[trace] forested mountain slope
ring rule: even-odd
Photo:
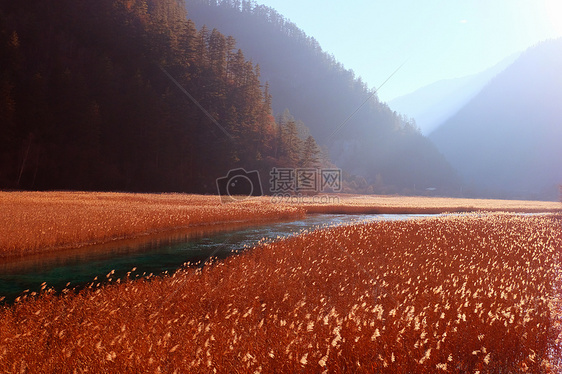
[[[333,161],[348,173],[365,176],[357,180],[360,185],[370,184],[373,192],[413,192],[434,186],[443,192],[454,189],[455,177],[452,169],[427,138],[420,135],[415,126],[379,102],[365,84],[324,52],[316,42],[271,9],[244,2],[238,5],[225,1],[222,5],[200,4],[204,9],[212,10],[211,22],[201,22],[193,4],[175,0],[32,0],[25,2],[0,0],[0,47],[2,63],[0,69],[0,188],[216,192],[215,180],[236,167],[259,171],[266,186],[273,166],[296,167],[318,165],[314,139],[297,138],[308,131],[283,117],[276,123],[272,106],[280,113],[286,108],[309,128],[312,135],[328,148]]]
[[[198,29],[187,19],[184,3],[173,0],[33,0],[24,2],[4,1],[0,2],[0,134],[0,188],[39,189],[63,189],[216,192],[215,178],[224,176],[229,169],[237,167],[267,171],[274,165],[290,165],[289,159],[299,159],[284,146],[286,131],[275,123],[270,106],[271,96],[261,88],[258,68],[246,59],[233,40],[216,30]],[[199,104],[189,99],[179,86],[183,87]]]
[[[373,184],[378,192],[409,192],[423,190],[428,187],[438,187],[442,192],[455,190],[455,175],[451,167],[429,140],[421,135],[414,124],[379,101],[376,95],[364,82],[351,71],[344,68],[334,57],[324,52],[316,40],[308,36],[294,24],[273,9],[250,1],[227,0],[218,2],[214,0],[186,0],[188,15],[197,25],[206,25],[210,28],[219,28],[222,32],[234,36],[245,53],[255,63],[259,63],[262,80],[269,82],[275,114],[289,108],[292,114],[306,124],[319,144],[328,147],[333,162],[351,173],[365,176],[369,184]],[[378,48],[374,45],[365,48]]]

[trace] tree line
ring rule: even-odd
[[[260,170],[264,176],[272,166],[293,167],[318,164],[320,152],[313,138],[301,138],[295,130],[296,121],[276,122],[272,112],[272,97],[269,85],[260,83],[260,67],[247,59],[232,37],[225,36],[216,29],[198,28],[187,17],[184,2],[175,0],[33,0],[22,2],[0,0],[0,185],[4,189],[53,189],[215,192],[215,179],[238,167]]]
[[[370,87],[350,69],[345,68],[334,56],[322,50],[318,42],[281,15],[275,9],[245,0],[186,0],[189,15],[196,23],[220,28],[225,32],[236,37],[239,44],[248,56],[260,62],[262,78],[270,82],[273,98],[272,107],[277,114],[288,108],[295,117],[304,122],[318,143],[333,162],[349,174],[350,192],[401,193],[410,194],[425,193],[426,188],[436,188],[440,194],[457,192],[459,181],[455,171],[430,140],[421,134],[414,120],[401,115],[379,100],[375,89]],[[376,53],[377,46],[365,44],[364,48],[373,49]]]

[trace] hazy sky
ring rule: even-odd
[[[381,101],[387,101],[439,80],[464,76],[482,71],[513,54],[524,50],[542,40],[562,36],[562,0],[346,0],[258,0],[258,2],[273,8],[295,23],[309,35],[315,37],[325,51],[332,54],[349,69],[353,70],[372,88],[380,86],[396,69],[406,61],[405,65],[377,92]]]

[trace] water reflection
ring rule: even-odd
[[[5,296],[8,303],[25,290],[38,291],[43,282],[56,289],[63,289],[69,282],[71,287],[82,286],[93,281],[97,277],[104,280],[106,275],[113,270],[113,279],[124,277],[133,268],[137,269],[136,274],[159,274],[166,271],[173,272],[186,263],[205,262],[210,256],[222,258],[251,247],[263,238],[270,239],[296,234],[302,231],[330,225],[336,225],[380,219],[403,219],[424,215],[332,215],[318,214],[296,221],[289,221],[249,226],[243,223],[198,227],[133,239],[116,241],[102,245],[97,245],[20,258],[5,259],[0,261],[0,297]]]

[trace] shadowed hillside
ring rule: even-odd
[[[217,192],[215,180],[234,168],[258,169],[267,177],[272,166],[304,166],[301,154],[314,152],[315,140],[308,140],[309,149],[288,149],[288,144],[297,144],[287,133],[287,124],[276,124],[272,115],[270,93],[260,84],[258,67],[246,59],[233,38],[203,27],[198,30],[187,18],[183,2],[174,0],[48,0],[17,2],[1,0],[0,6],[0,188],[35,189],[54,189]]]
[[[344,170],[350,191],[389,193],[420,193],[431,187],[442,193],[456,191],[454,171],[432,143],[420,134],[413,122],[399,115],[380,102],[368,86],[319,47],[318,43],[272,9],[249,2],[221,2],[220,6],[204,2],[188,2],[171,0],[29,1],[25,3],[2,0],[0,4],[0,48],[3,60],[0,69],[0,188],[43,189],[216,192],[215,180],[235,168],[260,171],[265,185],[272,167],[305,167],[329,162],[318,153],[316,142],[327,149],[332,161]],[[272,115],[284,112],[277,123]]]
[[[351,71],[346,69],[333,56],[326,53],[314,38],[308,36],[294,24],[273,9],[250,1],[235,1],[187,0],[188,15],[196,24],[219,29],[224,33],[234,36],[247,56],[260,65],[262,80],[268,82],[273,99],[272,104],[275,112],[280,113],[286,108],[290,108],[292,114],[307,125],[319,144],[328,148],[332,161],[350,173],[364,176],[375,192],[419,192],[428,187],[437,187],[441,192],[455,190],[455,176],[452,169],[429,140],[423,137],[413,122],[392,111],[387,105],[380,102],[371,88]]]

